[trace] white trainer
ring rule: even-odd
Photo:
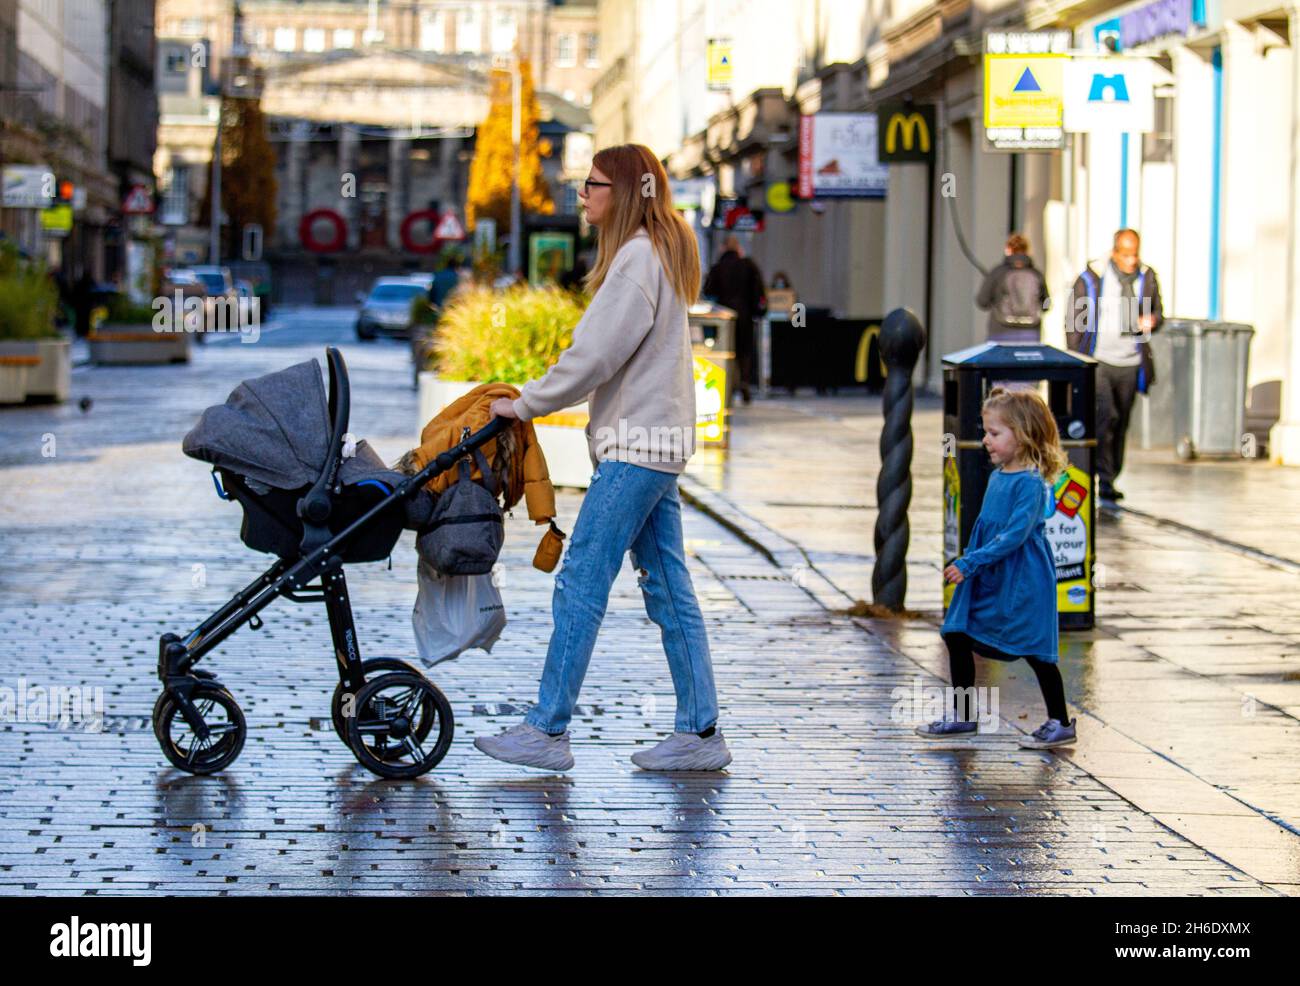
[[[723,769],[733,760],[720,730],[715,732],[711,737],[703,738],[693,733],[676,732],[650,749],[634,753],[631,758],[635,765],[645,770],[656,771],[711,771]]]
[[[524,721],[494,737],[477,737],[474,742],[475,747],[490,757],[513,764],[557,771],[568,770],[574,766],[574,759],[570,750],[568,731],[555,736],[548,734]]]

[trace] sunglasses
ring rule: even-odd
[[[591,187],[612,187],[613,182],[597,181],[589,178],[584,181],[584,191],[589,196]]]

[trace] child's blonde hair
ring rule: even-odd
[[[982,405],[981,413],[994,412],[1009,426],[1019,446],[1019,457],[1037,470],[1047,482],[1054,483],[1069,463],[1060,441],[1059,432],[1054,418],[1041,396],[1034,391],[1020,390],[1012,391],[996,386],[989,394]]]

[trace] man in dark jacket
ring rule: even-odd
[[[724,242],[724,251],[708,273],[702,292],[703,295],[736,312],[735,341],[737,376],[736,384],[746,404],[750,403],[754,374],[755,341],[754,320],[759,315],[766,301],[761,272],[752,260],[744,256],[736,235],[729,235]]]
[[[1003,262],[988,272],[976,296],[976,304],[982,310],[989,311],[988,341],[1010,343],[1036,343],[1041,340],[1041,315],[1050,305],[1050,298],[1043,275],[1034,266],[1029,256],[1029,242],[1021,234],[1013,233],[1006,240]]]
[[[1140,238],[1133,229],[1123,229],[1115,233],[1111,257],[1100,273],[1089,264],[1074,283],[1072,311],[1067,315],[1066,338],[1068,348],[1094,357],[1098,362],[1096,374],[1098,452],[1097,456],[1098,494],[1103,500],[1118,501],[1124,495],[1114,487],[1114,480],[1122,468],[1129,417],[1137,392],[1145,393],[1156,377],[1149,343],[1150,335],[1163,324],[1162,301],[1155,272],[1139,260]]]

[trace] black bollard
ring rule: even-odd
[[[910,537],[908,514],[912,490],[910,471],[913,447],[911,420],[913,405],[912,373],[925,339],[925,332],[917,316],[909,309],[899,308],[886,315],[879,337],[879,350],[887,371],[883,400],[884,423],[880,439],[881,467],[877,482],[878,514],[874,533],[875,561],[872,576],[873,603],[897,613],[903,610],[906,591],[906,558]]]

